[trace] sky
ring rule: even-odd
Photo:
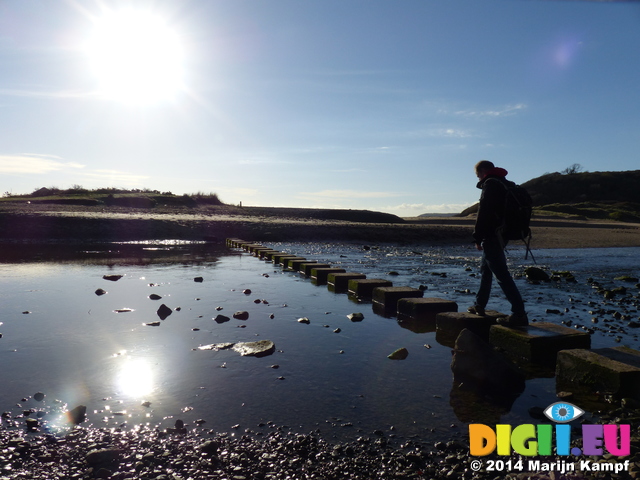
[[[479,198],[473,166],[485,158],[510,171],[508,178],[519,183],[578,164],[586,171],[620,171],[640,169],[640,2],[532,0],[167,0],[106,1],[90,0],[1,0],[0,5],[0,194],[25,194],[42,187],[143,188],[177,194],[216,193],[224,203],[246,205],[362,209],[387,212],[406,217],[429,213],[458,213]]]

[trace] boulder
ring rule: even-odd
[[[545,272],[541,269],[537,267],[529,267],[525,269],[525,275],[528,281],[535,282],[539,282],[543,281],[546,282],[550,281],[550,276]]]

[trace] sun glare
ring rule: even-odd
[[[171,99],[183,88],[182,51],[179,35],[160,16],[147,11],[131,9],[106,13],[97,20],[87,47],[87,53],[94,73],[98,81],[99,95],[128,104],[146,104]]]

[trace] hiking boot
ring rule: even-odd
[[[467,311],[470,313],[481,316],[485,316],[485,308],[477,305],[473,305],[475,306],[468,307]]]
[[[524,313],[514,313],[506,317],[501,318],[497,319],[497,323],[504,326],[509,327],[527,326],[529,323],[527,314],[523,312]]]

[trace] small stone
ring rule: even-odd
[[[103,279],[111,281],[117,281],[123,277],[123,275],[105,275],[104,274]]]
[[[362,313],[358,312],[356,313],[354,313],[347,315],[347,319],[348,318],[353,322],[359,322],[363,320],[364,319],[364,315]]]
[[[310,324],[310,320],[306,317],[301,317],[303,318],[298,318],[298,323],[309,324]]]
[[[101,288],[98,288],[94,293],[96,294],[94,295],[101,296],[107,294],[107,293],[108,292]]]
[[[249,313],[246,311],[238,311],[233,314],[233,318],[240,320],[247,320],[249,317]]]
[[[340,333],[341,331],[341,329],[339,328],[337,328],[332,332],[336,333]]]
[[[41,392],[36,392],[33,397],[35,401],[41,402],[44,400],[45,396],[45,394]]]
[[[148,298],[152,300],[160,300],[162,297],[160,295],[154,294],[150,294]]]
[[[224,315],[219,314],[214,318],[213,319],[215,322],[219,324],[224,323],[230,321],[230,318]]]
[[[400,348],[388,355],[388,358],[394,360],[403,360],[407,358],[408,354],[409,353],[407,349],[403,347],[404,348]]]
[[[159,308],[156,313],[160,318],[162,320],[166,319],[168,316],[172,314],[172,310],[164,304],[162,304]]]
[[[194,278],[194,282],[201,283],[202,283],[204,279],[202,278],[204,277],[199,276]]]
[[[249,289],[244,289],[243,292],[245,295],[249,295],[253,292]]]

